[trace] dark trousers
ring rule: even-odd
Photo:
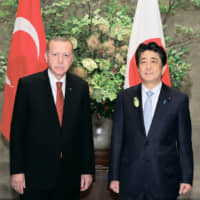
[[[71,194],[70,193],[70,192],[66,186],[65,182],[69,180],[64,180],[64,175],[63,177],[64,172],[63,163],[61,159],[60,161],[60,166],[59,166],[57,182],[55,186],[46,190],[43,190],[31,188],[25,188],[24,193],[22,196],[21,194],[19,200],[80,200],[80,194],[79,192]]]
[[[143,194],[133,195],[124,194],[120,194],[120,200],[177,200],[177,197],[165,198],[156,198],[152,195]]]

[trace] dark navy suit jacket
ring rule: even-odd
[[[148,135],[146,137],[143,118],[143,114],[141,90],[141,84],[125,90],[119,93],[117,98],[116,107],[113,124],[113,129],[111,145],[111,154],[109,176],[109,181],[116,180],[120,180],[120,199],[139,199],[144,195],[151,197],[153,199],[172,199],[177,197],[180,183],[187,183],[192,184],[193,178],[193,155],[191,139],[191,124],[188,101],[188,97],[174,89],[170,88],[163,84],[161,90],[156,109]],[[134,102],[134,98],[139,100],[139,107]]]

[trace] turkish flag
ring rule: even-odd
[[[165,49],[165,45],[163,32],[158,0],[138,0],[138,2],[134,19],[133,26],[130,39],[128,52],[127,59],[127,67],[124,87],[126,88],[139,84],[141,81],[136,65],[135,54],[137,47],[142,43],[156,42],[157,44],[161,46]],[[167,63],[167,68],[162,78],[162,81],[169,86],[171,85],[169,70],[168,64]]]
[[[21,77],[35,73],[44,70],[47,66],[44,57],[46,46],[46,42],[44,29],[42,21],[41,13],[40,8],[40,0],[20,0],[19,2],[17,14],[13,33],[8,60],[7,73],[5,85],[4,96],[3,112],[2,114],[1,129],[4,136],[9,140],[10,136],[10,127],[14,103],[18,81]]]

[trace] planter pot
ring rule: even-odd
[[[94,144],[95,150],[101,150],[101,151],[105,150],[109,150],[110,148],[110,144],[112,128],[112,120],[110,118],[106,118],[102,117],[99,118],[95,115],[93,115],[92,120],[93,124],[93,128]]]

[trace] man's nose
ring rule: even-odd
[[[146,69],[151,69],[151,62],[147,62],[146,67]]]
[[[63,63],[63,57],[64,56],[60,55],[58,57],[58,61],[57,59],[58,63]]]

